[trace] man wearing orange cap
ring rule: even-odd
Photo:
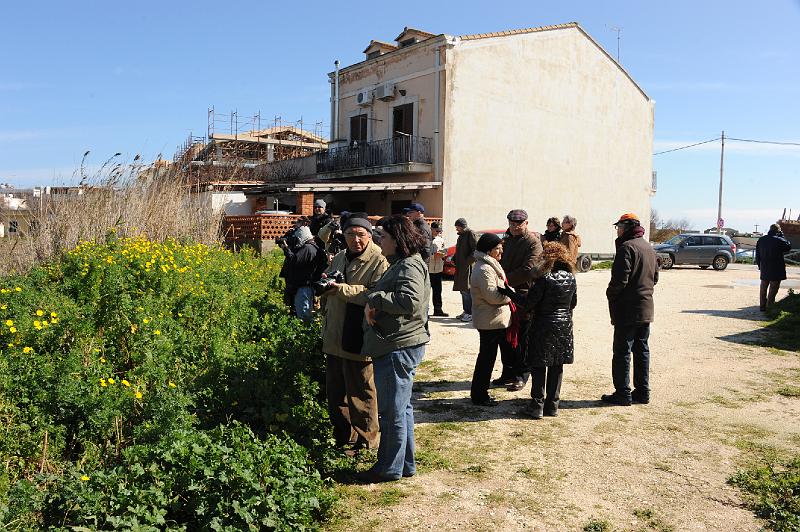
[[[658,279],[656,255],[651,246],[643,237],[644,231],[637,215],[627,212],[614,224],[617,228],[616,251],[607,292],[611,320],[614,330],[612,368],[612,375],[615,393],[601,396],[602,401],[615,405],[630,406],[632,402],[647,404],[650,399],[649,372],[649,348],[648,341],[651,323],[654,317],[653,291]],[[631,352],[633,355],[633,392],[630,387]]]

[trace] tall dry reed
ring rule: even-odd
[[[81,240],[101,240],[113,229],[118,236],[142,236],[159,241],[170,237],[208,244],[220,242],[221,213],[212,213],[209,205],[187,184],[178,165],[158,165],[146,166],[133,163],[111,165],[112,157],[91,175],[87,175],[83,163],[80,169],[81,183],[80,192],[73,189],[71,194],[47,195],[29,200],[29,213],[32,229],[24,234],[10,238],[0,239],[0,275],[25,272],[37,264],[53,259],[72,248]]]

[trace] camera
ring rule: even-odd
[[[331,232],[334,232],[339,230],[340,228],[341,227],[339,223],[335,221],[331,221],[328,225],[330,228]]]
[[[343,273],[337,270],[328,273],[326,277],[312,283],[312,287],[316,296],[321,295],[329,289],[335,283],[344,283],[345,281]]]

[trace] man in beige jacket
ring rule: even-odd
[[[335,282],[323,295],[324,312],[323,316],[323,351],[326,355],[326,392],[329,412],[337,445],[343,448],[350,454],[361,448],[377,448],[379,431],[377,401],[371,357],[361,354],[363,339],[362,323],[367,291],[376,284],[388,267],[388,263],[381,253],[381,248],[372,241],[372,226],[364,213],[355,213],[348,219],[343,229],[347,247],[335,256],[327,272],[328,277],[338,271],[344,275],[344,283]]]

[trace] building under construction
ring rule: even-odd
[[[270,163],[309,156],[328,147],[328,141],[321,136],[322,122],[313,124],[313,132],[307,130],[302,120],[290,123],[283,122],[280,116],[263,122],[260,114],[240,118],[237,112],[222,115],[211,108],[208,112],[208,129],[205,137],[197,137],[190,134],[186,141],[177,149],[173,162],[180,167],[180,172],[190,184],[251,181],[256,182],[274,181],[282,178],[297,178],[300,174],[282,176]]]

